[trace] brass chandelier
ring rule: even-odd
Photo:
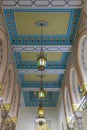
[[[43,77],[41,72],[41,84],[39,92],[38,96],[39,94],[39,99],[41,99],[41,100],[45,98],[45,90],[43,88],[43,83],[42,79]]]
[[[38,110],[38,115],[36,119],[36,123],[40,124],[38,125],[44,125],[42,124],[46,123],[46,119],[44,115],[45,115],[44,109],[43,109],[42,105],[42,101],[41,99]]]

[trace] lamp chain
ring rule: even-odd
[[[43,52],[42,44],[43,42],[43,23],[40,23],[41,29],[41,52]]]
[[[43,79],[42,71],[41,72],[41,88],[43,88],[43,80],[42,77]]]

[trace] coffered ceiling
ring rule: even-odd
[[[42,72],[43,76],[43,87],[45,90],[45,98],[43,101],[43,106],[50,107],[55,107],[58,105],[60,92],[61,91],[64,74],[64,73],[66,69],[69,57],[72,44],[73,44],[78,25],[79,19],[80,19],[81,9],[83,4],[83,0],[63,0],[59,1],[55,0],[24,0],[26,1],[21,0],[17,0],[13,1],[11,0],[5,1],[7,0],[2,0],[1,3],[4,13],[7,28],[10,40],[11,46],[13,52],[16,65],[16,67],[21,88],[22,92],[21,101],[20,105],[35,107],[39,105],[38,91],[40,87],[40,80],[41,82],[40,76],[41,72],[37,70],[37,57],[39,54],[41,48],[41,43],[47,59],[47,63],[46,70]],[[41,42],[41,32],[40,27],[36,26],[37,21],[43,21],[47,22],[48,25],[45,27],[43,27],[43,39],[42,44]]]

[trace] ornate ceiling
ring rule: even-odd
[[[46,92],[46,95],[44,100],[43,101],[43,106],[50,107],[55,107],[58,105],[60,92],[61,91],[64,74],[67,65],[72,44],[73,44],[80,17],[82,5],[83,5],[83,0],[51,0],[13,0],[1,0],[1,4],[3,9],[7,28],[10,40],[11,46],[13,52],[16,65],[17,73],[18,71],[18,76],[22,92],[21,101],[20,105],[31,106],[35,107],[39,105],[38,91],[40,87],[40,76],[41,72],[37,70],[37,57],[40,51],[41,45],[41,36],[40,27],[37,27],[36,24],[37,21],[47,21],[48,25],[49,26],[43,27],[43,43],[42,41],[43,50],[46,56],[47,60],[47,64],[46,69],[43,73],[43,86]]]

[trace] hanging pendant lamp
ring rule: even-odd
[[[41,50],[39,55],[37,59],[37,64],[39,72],[40,71],[44,71],[46,67],[46,64],[47,60],[44,54],[42,45],[43,41],[43,27],[47,26],[49,24],[47,22],[43,21],[39,21],[35,24],[38,26],[40,26],[41,30]]]
[[[41,76],[41,82],[40,89],[38,93],[39,97],[40,100],[41,98],[41,100],[45,98],[45,90],[43,88],[43,80],[42,79],[43,77],[42,72],[40,78]]]
[[[36,119],[36,123],[40,124],[38,125],[44,125],[42,124],[46,123],[46,118],[44,117],[45,113],[43,108],[42,105],[42,100],[41,100],[39,105],[38,112],[38,117]]]

